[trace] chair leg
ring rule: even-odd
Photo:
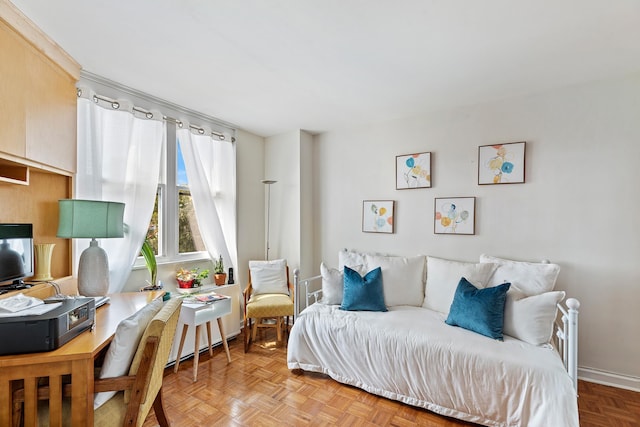
[[[250,334],[251,323],[251,319],[247,319],[245,316],[244,323],[244,352],[246,353],[248,352],[251,341]]]
[[[281,317],[277,317],[276,320],[276,327],[277,337],[277,341],[279,344],[282,340],[282,330],[283,318]]]
[[[22,425],[23,419],[22,421],[23,409],[23,403],[21,402],[14,402],[13,405],[13,412],[12,416],[13,420],[13,426],[15,427],[19,427]]]
[[[162,390],[162,386],[159,390],[153,403],[153,408],[158,422],[161,427],[168,427],[170,425],[163,407]]]
[[[251,337],[254,342],[256,340],[256,336],[258,325],[262,320],[261,318],[255,318],[254,321],[253,326],[251,332]]]
[[[290,329],[290,324],[289,322],[290,316],[286,316],[285,321],[285,334],[288,340]]]

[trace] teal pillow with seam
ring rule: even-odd
[[[380,267],[370,271],[365,276],[361,276],[358,272],[344,266],[343,293],[343,300],[340,309],[350,311],[375,311],[384,312],[388,311],[384,301],[384,297],[382,281],[382,272]]]
[[[453,301],[447,318],[445,322],[450,325],[460,327],[486,336],[501,341],[503,340],[504,310],[507,292],[511,284],[505,283],[494,287],[479,289],[469,282],[466,278],[462,277],[455,292]]]

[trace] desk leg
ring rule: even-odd
[[[231,358],[227,341],[224,331],[223,323],[221,318],[217,318],[217,320],[218,326],[222,341],[223,346],[226,352],[227,358],[229,363],[231,362]]]
[[[94,396],[94,373],[93,358],[88,359],[83,359],[72,362],[72,373],[71,377],[72,385],[71,409],[72,415],[72,426],[94,426],[94,420],[93,400]]]
[[[178,372],[181,356],[181,355],[183,348],[188,329],[188,325],[185,323],[183,326],[182,336],[181,336],[176,362],[174,368],[174,373]]]
[[[193,372],[193,382],[196,382],[197,380],[198,363],[199,359],[199,347],[200,333],[201,325],[197,325],[195,331],[195,347],[194,351]]]
[[[208,343],[209,347],[208,346],[209,356],[212,357],[213,356],[212,343],[212,342],[211,322],[207,321],[206,323],[208,339]]]

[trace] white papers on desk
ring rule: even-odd
[[[13,312],[8,311],[0,310],[0,317],[8,317],[31,316],[36,316],[40,314],[44,314],[56,309],[63,304],[60,302],[54,302],[56,303],[46,304],[42,303],[19,311]]]
[[[14,313],[40,305],[44,304],[44,302],[37,298],[26,296],[21,293],[17,293],[19,294],[0,300],[0,313]]]

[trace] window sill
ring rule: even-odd
[[[195,252],[197,253],[192,253],[180,255],[176,257],[171,258],[167,257],[157,257],[156,259],[158,267],[166,265],[175,265],[183,263],[199,262],[206,261],[211,261],[211,258],[207,252]],[[143,257],[138,257],[132,269],[135,270],[146,268],[146,265]]]

